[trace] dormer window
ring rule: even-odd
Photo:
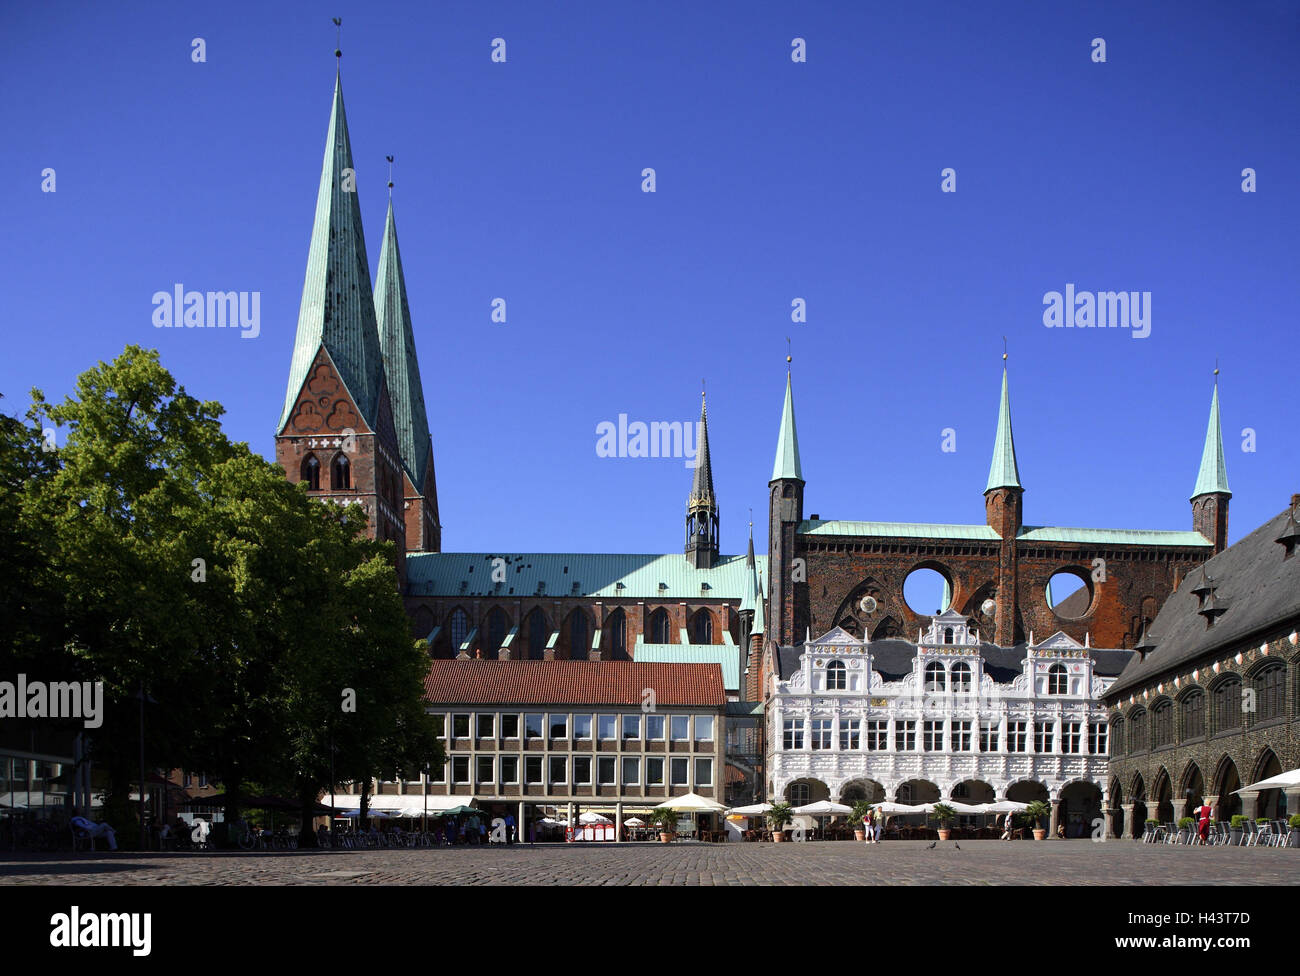
[[[826,688],[829,690],[844,690],[847,686],[847,675],[845,663],[841,661],[831,661],[827,668],[826,679]]]
[[[944,637],[943,644],[953,644],[953,629],[949,627],[944,630]]]
[[[927,693],[940,693],[945,691],[947,686],[947,673],[943,664],[939,662],[930,662],[925,669],[925,675],[924,688]]]
[[[1051,666],[1048,673],[1048,687],[1047,691],[1049,695],[1066,695],[1068,691],[1068,674],[1064,665],[1058,663]]]

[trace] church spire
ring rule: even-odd
[[[706,401],[703,392],[695,468],[691,491],[688,497],[686,528],[686,556],[696,568],[711,568],[717,560],[719,549],[719,513],[713,485],[708,437]]]
[[[1228,510],[1231,493],[1228,484],[1223,446],[1217,380],[1219,369],[1215,366],[1215,381],[1209,418],[1198,477],[1191,498],[1194,530],[1213,543],[1216,554],[1227,548]]]
[[[1021,488],[1013,438],[1010,409],[1007,372],[1004,353],[1004,366],[997,429],[989,476],[985,492],[998,488]]]
[[[324,347],[363,420],[372,430],[376,429],[383,369],[367,256],[340,80],[337,75],[285,402],[277,431],[284,431],[318,351]]]
[[[437,506],[431,439],[396,229],[392,200],[391,157],[390,164],[389,192],[390,196],[376,279],[375,312],[385,374],[401,461],[414,494],[406,499],[408,551],[437,550]]]
[[[794,412],[790,372],[787,372],[787,382],[773,471],[770,481],[785,480],[803,480]]]

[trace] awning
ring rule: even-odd
[[[411,795],[378,794],[370,797],[368,809],[383,812],[396,816],[421,817],[426,811],[431,815],[460,806],[472,806],[475,801],[473,797],[434,795],[423,796],[419,794]],[[341,808],[356,809],[360,806],[359,796],[355,794],[335,794],[336,805]],[[322,801],[328,803],[328,793]]]
[[[1288,787],[1300,786],[1300,769],[1294,769],[1246,786],[1234,791],[1234,793],[1253,792],[1268,789],[1284,789]]]

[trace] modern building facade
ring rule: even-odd
[[[1300,546],[1300,495],[1293,495],[1286,509],[1190,575],[1162,607],[1126,669],[1105,694],[1111,728],[1112,755],[1108,792],[1113,833],[1119,836],[1140,836],[1146,818],[1173,823],[1206,801],[1223,821],[1234,815],[1276,818],[1300,812],[1300,789],[1235,792],[1244,787],[1300,765]]]
[[[915,644],[894,638],[865,642],[840,628],[798,646],[783,649],[767,703],[769,793],[797,805],[825,798],[843,802],[887,800],[911,804],[953,799],[968,803],[1040,799],[1051,803],[1053,834],[1061,822],[1069,836],[1088,836],[1104,805],[1109,731],[1101,698],[1132,652],[1090,648],[1059,632],[1040,642],[1007,649],[982,641],[963,615],[950,611],[935,617]]]

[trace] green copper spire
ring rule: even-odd
[[[740,613],[754,610],[758,597],[758,589],[756,565],[751,520],[749,528],[749,538],[745,566],[745,576],[743,597],[738,609]]]
[[[758,580],[758,592],[755,607],[754,620],[751,629],[751,635],[758,634],[764,634],[765,630],[765,621],[762,577],[759,573]]]
[[[794,413],[791,379],[788,371],[783,410],[773,471],[771,481],[782,479],[794,479],[802,481],[802,475]]]
[[[417,491],[423,491],[425,475],[431,462],[431,441],[396,230],[392,203],[390,198],[376,279],[375,311],[386,379],[402,462]]]
[[[1222,439],[1216,368],[1216,380],[1213,393],[1209,419],[1200,467],[1192,498],[1202,495],[1216,493],[1231,495],[1228,484]]]
[[[988,481],[985,491],[1006,487],[1021,488],[1013,438],[1009,400],[1007,371],[1004,364],[997,431]]]
[[[324,345],[365,422],[374,430],[384,372],[355,179],[355,175],[340,83],[337,76],[285,403],[278,429],[283,431],[319,347]]]

